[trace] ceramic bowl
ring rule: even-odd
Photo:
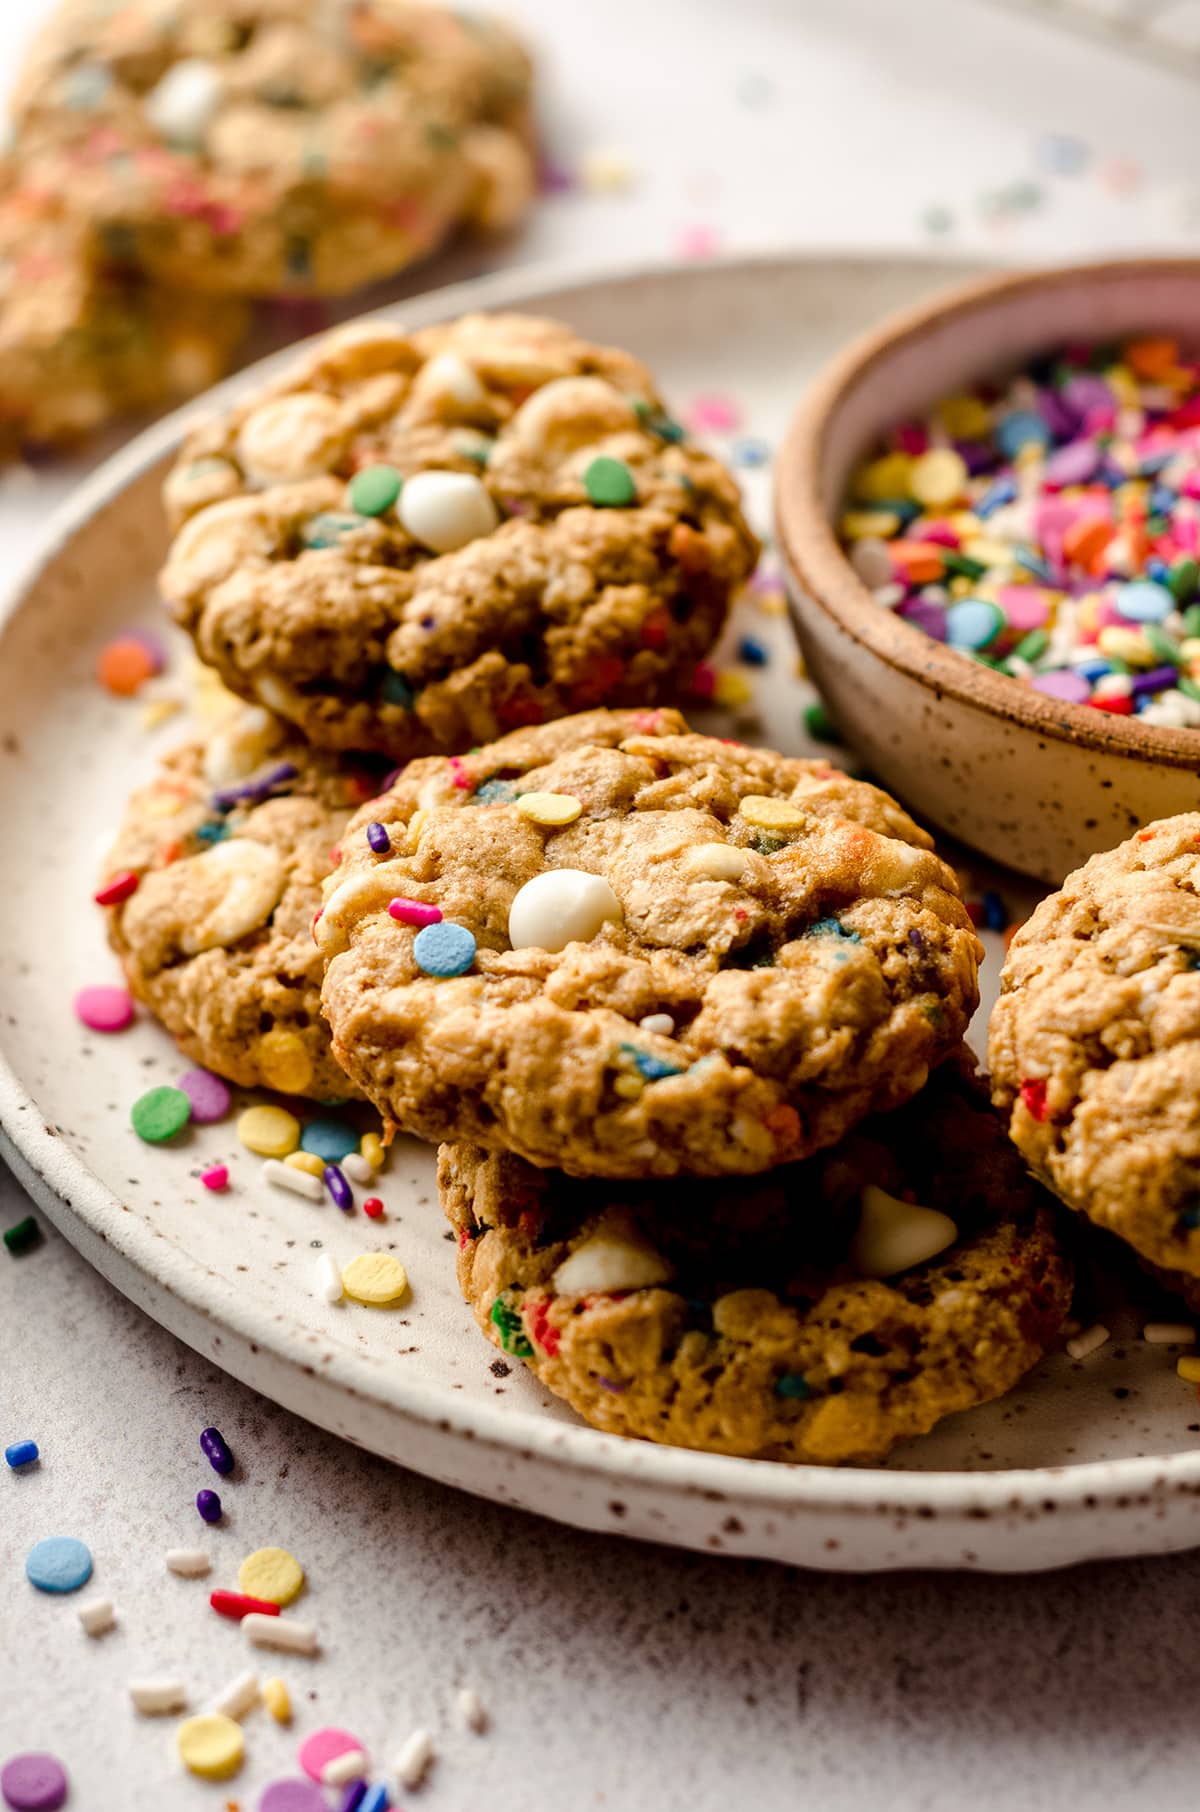
[[[1142,259],[986,278],[892,316],[837,357],[806,395],[782,444],[776,472],[776,525],[796,628],[809,669],[839,726],[877,775],[925,819],[998,860],[1055,885],[1090,854],[1117,844],[1141,823],[1200,806],[1200,731],[1166,728],[1055,700],[938,643],[876,603],[840,549],[834,527],[850,474],[888,428],[980,378],[1008,374],[1059,343],[1165,331],[1200,347],[1200,260]]]

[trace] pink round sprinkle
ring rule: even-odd
[[[997,590],[996,601],[1005,614],[1011,629],[1022,633],[1046,626],[1050,616],[1050,606],[1044,591],[1037,586],[1005,586]]]
[[[1030,682],[1034,688],[1045,694],[1065,701],[1079,703],[1087,702],[1091,695],[1090,683],[1080,674],[1066,668],[1035,675]]]
[[[218,1076],[200,1067],[187,1072],[179,1079],[178,1086],[187,1096],[192,1108],[191,1119],[198,1124],[207,1124],[222,1120],[230,1111],[231,1093],[226,1083]]]
[[[435,906],[404,897],[396,897],[389,902],[388,911],[391,917],[398,922],[421,927],[440,923],[443,916],[441,909]]]
[[[202,1172],[200,1180],[205,1188],[214,1192],[223,1191],[228,1185],[229,1177],[228,1166],[221,1164],[212,1167]]]
[[[126,989],[112,985],[93,985],[82,989],[75,995],[74,1006],[78,1018],[92,1030],[104,1033],[114,1033],[127,1028],[134,1018],[134,1005],[132,997]]]
[[[364,1749],[361,1741],[346,1730],[335,1727],[322,1727],[315,1731],[299,1745],[298,1760],[305,1772],[312,1780],[320,1782],[324,1770],[330,1762],[351,1751]]]
[[[694,398],[687,412],[689,425],[698,432],[726,433],[736,430],[741,421],[741,412],[736,402],[728,396],[716,394],[704,394]]]

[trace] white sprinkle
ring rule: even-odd
[[[184,1711],[187,1706],[187,1690],[182,1682],[175,1680],[140,1680],[129,1682],[128,1689],[135,1708],[144,1715],[163,1715]]]
[[[211,1560],[206,1552],[198,1549],[175,1548],[167,1551],[165,1557],[166,1565],[169,1571],[183,1577],[203,1577],[211,1571]]]
[[[905,593],[903,587],[896,583],[889,583],[876,588],[873,593],[876,603],[885,609],[893,609],[904,600]]]
[[[1146,1323],[1143,1329],[1143,1339],[1148,1343],[1158,1345],[1168,1345],[1172,1344],[1189,1345],[1195,1343],[1196,1333],[1194,1326],[1182,1323],[1160,1322]]]
[[[1081,1360],[1089,1356],[1105,1344],[1110,1338],[1110,1331],[1101,1324],[1096,1324],[1066,1342],[1066,1351],[1073,1360]]]
[[[263,1163],[261,1175],[267,1183],[315,1201],[321,1200],[323,1195],[322,1179],[306,1171],[288,1165],[276,1159],[269,1158]]]
[[[253,1612],[241,1618],[241,1628],[250,1642],[258,1646],[272,1648],[299,1654],[314,1654],[319,1646],[315,1626],[293,1619]]]
[[[675,1029],[675,1022],[671,1015],[664,1013],[657,1013],[645,1016],[639,1022],[639,1029],[649,1034],[660,1034],[664,1036],[671,1036]]]
[[[482,1733],[487,1727],[488,1719],[487,1713],[479,1696],[472,1688],[462,1688],[457,1697],[457,1709],[461,1720],[466,1728],[478,1734]]]
[[[365,1752],[360,1749],[351,1749],[336,1756],[325,1765],[321,1772],[321,1784],[330,1787],[337,1787],[365,1777],[369,1770],[369,1760]]]
[[[375,1171],[367,1159],[360,1152],[350,1152],[341,1162],[341,1168],[352,1181],[362,1184],[371,1183],[375,1177]]]
[[[332,1304],[341,1301],[344,1293],[339,1265],[331,1253],[323,1252],[317,1261],[316,1270],[319,1294],[328,1302]]]
[[[77,1608],[77,1615],[84,1630],[90,1637],[97,1637],[104,1634],[113,1628],[116,1620],[112,1601],[108,1599],[91,1600]]]
[[[260,1683],[258,1674],[252,1670],[246,1670],[234,1679],[214,1701],[213,1710],[235,1720],[241,1720],[258,1701]]]
[[[417,1729],[408,1738],[395,1760],[395,1771],[402,1786],[409,1789],[418,1787],[434,1759],[434,1746],[429,1733],[423,1729]]]

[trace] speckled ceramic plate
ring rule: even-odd
[[[583,1526],[829,1568],[943,1567],[1036,1568],[1089,1557],[1175,1549],[1200,1541],[1200,1413],[1165,1352],[1141,1344],[1138,1306],[1113,1311],[1114,1341],[1082,1366],[1052,1356],[1005,1402],[952,1420],[878,1470],[828,1473],[625,1442],[587,1429],[481,1340],[458,1296],[428,1150],[402,1143],[383,1181],[389,1218],[378,1224],[267,1189],[228,1124],[196,1129],[169,1149],[141,1145],[129,1127],[128,1104],[150,1083],[173,1080],[183,1068],[168,1038],[146,1019],[115,1039],[85,1034],[70,1010],[77,987],[115,975],[90,898],[97,857],[131,786],[187,727],[181,715],[148,734],[138,704],[112,700],[91,679],[97,648],[122,626],[160,622],[152,581],[165,544],[156,490],[191,410],[148,433],[80,488],[56,521],[45,554],[9,597],[0,624],[0,817],[6,871],[0,895],[0,1101],[10,1160],[45,1212],[113,1283],[200,1352],[279,1402],[352,1441],[460,1487]],[[777,437],[801,388],[839,343],[881,315],[964,271],[932,260],[775,257],[564,283],[508,275],[419,300],[403,310],[413,326],[474,306],[528,306],[567,317],[585,334],[631,346],[657,369],[667,394],[685,411],[707,396],[736,406],[728,434],[744,463]],[[731,635],[751,634],[770,651],[737,730],[797,754],[808,749],[789,633],[768,597],[746,603]],[[345,1258],[375,1246],[395,1249],[410,1271],[412,1298],[394,1312],[323,1303],[313,1288],[318,1251]],[[0,522],[43,504],[39,489],[21,491],[0,487]],[[746,462],[742,471],[759,524],[767,522],[767,472]],[[227,1161],[233,1188],[213,1197],[197,1181],[201,1167]],[[172,665],[182,677],[187,655],[177,644]]]

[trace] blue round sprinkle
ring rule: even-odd
[[[37,1589],[50,1593],[68,1593],[78,1590],[90,1579],[93,1568],[92,1556],[84,1543],[72,1537],[55,1536],[42,1539],[30,1550],[25,1563],[27,1577]]]
[[[983,648],[993,641],[1006,621],[998,606],[986,600],[967,598],[951,604],[946,609],[946,630],[949,643],[960,648]]]
[[[5,1450],[5,1460],[9,1467],[15,1469],[31,1464],[39,1459],[39,1450],[35,1441],[23,1440],[7,1446]]]
[[[1035,411],[1017,410],[1005,415],[997,425],[994,432],[996,442],[1006,459],[1014,460],[1026,444],[1034,443],[1045,448],[1051,444],[1052,438],[1048,423]]]
[[[446,921],[422,927],[414,940],[413,953],[418,967],[426,974],[441,978],[460,976],[472,967],[476,953],[476,940],[468,928]]]
[[[318,1157],[326,1164],[338,1164],[351,1153],[358,1149],[359,1141],[357,1134],[345,1121],[332,1118],[316,1118],[307,1123],[302,1130],[300,1142],[301,1149]]]
[[[1174,608],[1174,600],[1166,587],[1149,580],[1142,580],[1123,584],[1117,589],[1114,600],[1116,609],[1127,621],[1161,623]]]

